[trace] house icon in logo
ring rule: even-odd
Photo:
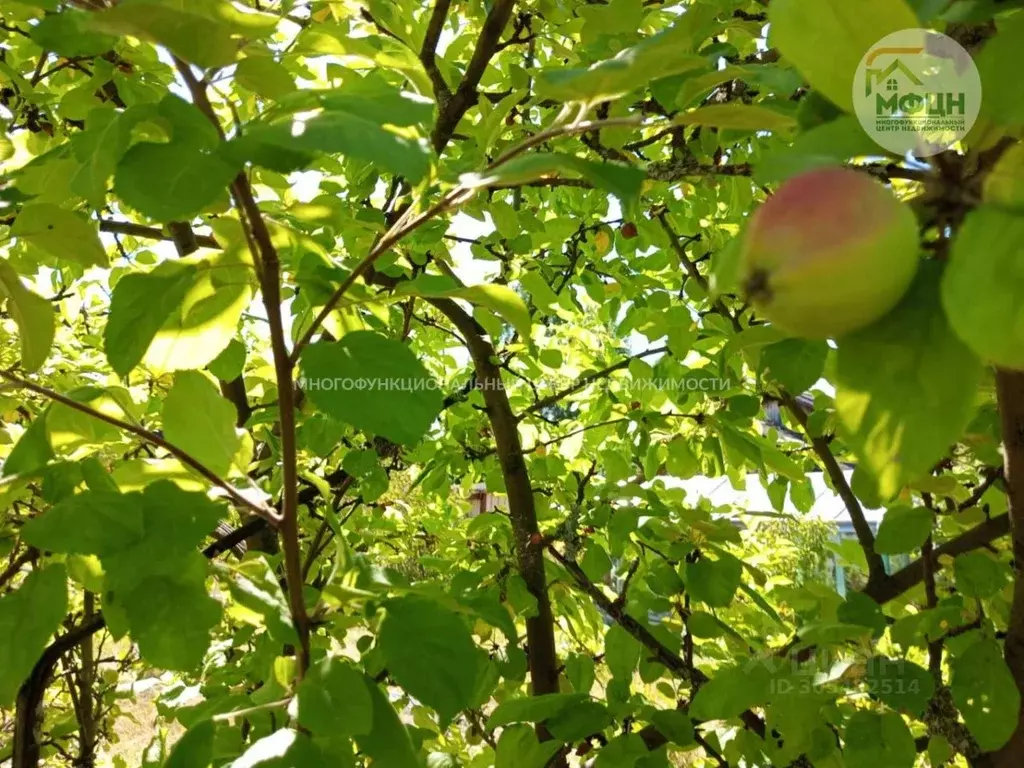
[[[917,48],[882,48],[874,50],[867,58],[865,72],[865,96],[870,96],[877,86],[884,82],[886,83],[886,90],[893,91],[898,90],[899,86],[897,74],[905,80],[905,84],[914,87],[923,87],[923,82],[898,56],[886,68],[874,68],[870,65],[879,57],[888,54],[920,54],[924,48]]]

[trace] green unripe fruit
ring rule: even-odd
[[[745,294],[761,315],[788,333],[807,338],[838,337],[872,323],[893,308],[908,289],[919,264],[918,227],[912,211],[895,199],[888,189],[864,173],[848,169],[836,168],[810,171],[786,181],[752,216],[743,244],[740,259],[740,281]]]

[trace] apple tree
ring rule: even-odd
[[[1018,766],[1024,749],[1024,163],[1024,14],[1019,3],[982,0],[2,0],[0,25],[0,766],[473,767]],[[984,87],[981,114],[965,138],[929,158],[891,155],[862,130],[849,99],[856,65],[874,41],[909,27],[942,31],[972,54]],[[116,724],[140,678],[161,682],[152,740],[134,764],[118,753]],[[839,541],[813,511],[821,492],[839,500],[855,537]],[[765,504],[714,502],[707,479],[764,496]]]

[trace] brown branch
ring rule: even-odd
[[[293,366],[288,352],[282,317],[281,298],[281,269],[278,254],[254,196],[249,180],[243,172],[238,175],[231,187],[232,195],[242,217],[253,258],[259,266],[261,292],[268,321],[278,395],[282,469],[282,507],[279,528],[284,554],[287,589],[292,617],[299,639],[297,677],[300,682],[309,664],[309,620],[304,600],[298,518],[298,479]],[[185,62],[175,59],[176,66],[191,94],[194,103],[223,138],[223,130],[207,95],[205,83],[198,80]]]
[[[693,162],[692,159],[677,160],[657,161],[649,164],[646,169],[647,176],[650,180],[672,182],[692,177],[723,176],[750,176],[752,172],[752,164],[746,163],[719,165],[706,165]]]
[[[46,649],[19,690],[16,702],[15,727],[13,737],[13,753],[12,768],[35,768],[39,765],[42,744],[40,730],[44,720],[43,699],[54,668],[62,657],[105,626],[105,621],[100,613],[95,613],[91,619],[54,640]]]
[[[157,227],[151,227],[131,222],[127,222],[107,220],[100,220],[100,231],[114,234],[127,235],[145,239],[160,240],[173,240],[172,234]],[[202,247],[220,250],[221,246],[214,237],[207,235],[195,235],[195,243]]]
[[[13,559],[0,575],[0,589],[3,589],[21,570],[26,565],[38,558],[39,552],[35,548],[29,547],[19,555]]]
[[[172,444],[154,432],[95,410],[84,404],[71,399],[53,390],[22,378],[7,371],[0,371],[0,377],[15,385],[29,390],[49,399],[135,435],[155,446],[165,450],[208,480],[212,484],[226,492],[236,504],[246,508],[276,525],[280,520],[275,511],[248,499],[226,481],[213,472],[187,452]]]
[[[934,548],[930,560],[935,569],[943,567],[939,559],[944,555],[951,557],[983,547],[1010,532],[1010,517],[1004,514],[990,519],[966,531],[955,538]],[[923,581],[925,574],[924,559],[919,558],[880,582],[869,583],[862,592],[880,604],[884,604],[902,595]]]
[[[812,434],[806,413],[790,393],[780,390],[780,398],[793,418],[798,423],[810,442],[815,453],[821,462],[834,488],[844,503],[851,520],[856,535],[867,560],[869,588],[887,580],[884,563],[880,555],[874,550],[874,535],[861,507],[847,480],[826,439]]]
[[[371,250],[343,281],[331,296],[295,345],[291,353],[290,364],[294,366],[304,347],[308,345],[319,328],[351,287],[360,277],[369,274],[374,262],[406,236],[435,217],[461,204],[482,187],[460,185],[450,190],[437,202],[418,215],[413,215],[414,207],[410,206],[375,244]],[[599,127],[633,125],[639,124],[639,119],[630,117],[591,121],[562,126],[536,134],[511,149],[486,167],[485,174],[498,168],[523,153],[555,136],[572,134]]]
[[[85,766],[95,766],[97,743],[96,700],[93,688],[97,669],[93,639],[93,634],[88,634],[83,639],[80,650],[80,669],[77,678],[79,689],[79,755],[78,764]],[[86,590],[83,600],[84,623],[88,624],[95,616],[95,594]],[[74,690],[74,680],[69,683],[69,690]]]
[[[388,28],[375,17],[366,7],[360,9],[360,14],[362,18],[373,25],[380,33],[401,43],[407,45],[405,40]]]
[[[589,596],[601,610],[607,614],[647,649],[657,661],[670,670],[673,674],[697,687],[706,683],[710,679],[699,669],[689,665],[677,654],[663,644],[641,623],[626,612],[624,606],[608,597],[588,578],[579,565],[564,556],[548,543],[546,550],[571,576],[579,589]],[[754,712],[748,710],[739,715],[746,727],[763,738],[766,732],[764,721]]]
[[[455,325],[465,338],[483,393],[507,493],[509,515],[514,531],[517,569],[537,603],[537,613],[526,620],[529,665],[533,696],[559,691],[559,673],[554,632],[554,619],[546,584],[543,549],[533,543],[540,537],[532,486],[522,454],[515,416],[508,401],[500,370],[494,361],[495,349],[481,334],[475,320],[453,301],[448,299],[429,299],[431,303]],[[542,727],[539,732],[542,738],[548,735]]]
[[[475,105],[479,95],[477,89],[491,59],[497,52],[501,36],[509,21],[515,4],[515,0],[495,0],[481,30],[477,43],[466,71],[454,94],[439,106],[439,115],[432,137],[432,145],[439,155],[450,140],[459,122],[468,110]]]
[[[1024,371],[996,370],[997,398],[1001,420],[1004,458],[1004,472],[1008,498],[1011,529],[1014,577],[1014,588],[1004,648],[1006,662],[1020,691],[1024,691]],[[1000,767],[1018,764],[1024,745],[1024,712],[1019,712],[1017,729],[1008,743],[993,756],[995,764]]]
[[[1003,467],[997,468],[988,468],[983,472],[984,478],[974,489],[970,496],[955,507],[959,513],[973,508],[978,505],[983,497],[994,484],[1003,478]]]
[[[696,263],[690,259],[685,249],[686,245],[699,239],[699,235],[687,237],[688,243],[681,243],[681,236],[675,232],[668,220],[668,214],[666,210],[662,210],[657,216],[659,223],[669,239],[671,245],[688,277],[696,282],[705,294],[711,297],[711,289],[708,279],[700,272]],[[713,310],[725,319],[729,321],[735,331],[739,332],[743,330],[738,318],[728,309],[720,298],[716,296],[711,302]]]
[[[440,104],[446,103],[451,97],[451,92],[437,65],[436,58],[436,51],[446,18],[451,4],[451,0],[436,0],[434,5],[420,52],[419,57],[432,83],[436,100]]]
[[[402,216],[377,242],[366,256],[341,283],[293,347],[289,363],[292,367],[296,363],[303,349],[307,346],[318,329],[338,304],[354,283],[362,276],[368,274],[375,261],[411,232],[437,215],[456,205],[467,191],[462,188],[456,187],[420,215],[413,217]]]
[[[42,744],[39,730],[44,720],[42,702],[55,667],[62,657],[103,629],[107,625],[101,612],[96,612],[86,618],[81,625],[56,639],[47,647],[35,664],[27,680],[22,683],[17,697],[12,768],[38,768]],[[235,542],[225,539],[214,543],[202,552],[207,559],[212,559],[231,548]],[[263,518],[256,518],[252,523],[235,531],[233,535],[240,535],[239,541],[267,524]],[[250,524],[255,531],[248,531]]]

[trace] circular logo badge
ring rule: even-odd
[[[864,130],[882,147],[901,156],[909,152],[918,157],[931,156],[947,149],[965,136],[978,116],[982,93],[980,76],[970,54],[950,37],[931,30],[914,28],[898,31],[884,37],[868,50],[858,65],[853,83],[853,100],[857,116]]]

